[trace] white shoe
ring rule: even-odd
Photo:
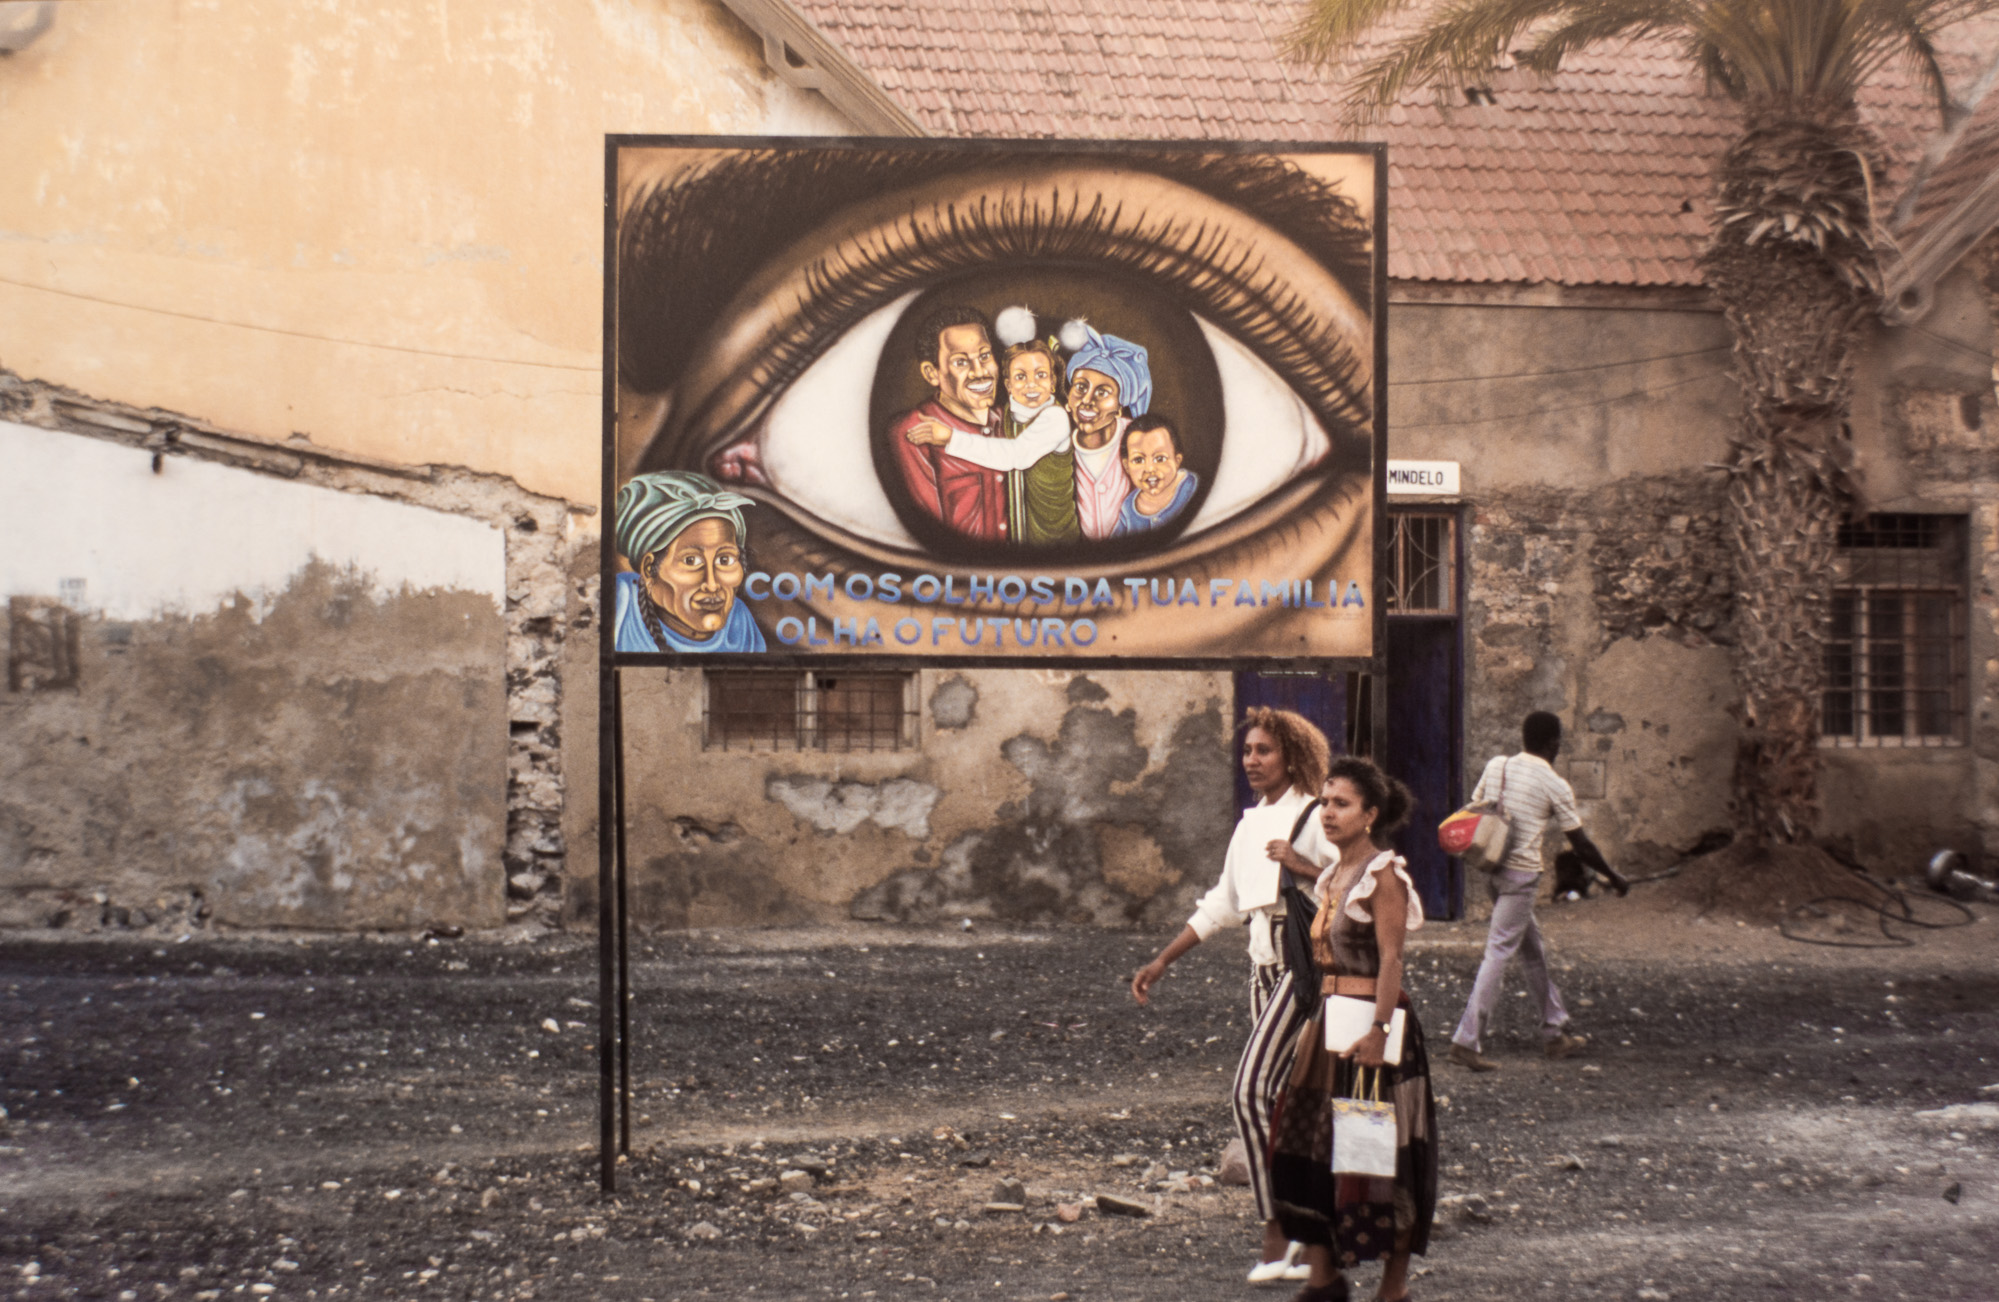
[[[1303,1244],[1294,1241],[1288,1244],[1284,1258],[1261,1262],[1251,1268],[1247,1275],[1248,1283],[1260,1285],[1309,1279],[1310,1266],[1302,1260]]]

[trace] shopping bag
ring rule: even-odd
[[[1466,867],[1474,871],[1494,871],[1501,867],[1505,858],[1510,828],[1501,811],[1507,769],[1502,765],[1499,791],[1494,799],[1466,806],[1442,821],[1438,828],[1438,846],[1448,855],[1461,856]]]
[[[1397,1129],[1393,1103],[1380,1102],[1381,1069],[1374,1070],[1372,1098],[1361,1098],[1361,1083],[1368,1075],[1365,1068],[1355,1074],[1355,1097],[1337,1097],[1333,1099],[1331,1170],[1334,1174],[1393,1179],[1397,1166]]]

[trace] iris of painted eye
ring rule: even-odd
[[[853,535],[886,546],[915,551],[920,545],[903,524],[876,474],[868,433],[870,391],[886,342],[917,295],[913,292],[868,315],[798,376],[771,408],[758,441],[759,461],[771,488],[801,510]],[[1213,488],[1185,532],[1190,537],[1254,507],[1268,494],[1321,463],[1332,448],[1328,435],[1300,397],[1270,368],[1233,337],[1197,316],[1196,320],[1213,355],[1221,382],[1224,428]]]

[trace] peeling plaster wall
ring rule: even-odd
[[[498,924],[508,913],[501,857],[508,815],[505,593],[508,569],[502,530],[470,518],[176,456],[155,471],[144,448],[0,421],[0,511],[10,542],[0,553],[0,595],[8,599],[9,690],[0,699],[0,925],[187,926],[208,919],[241,926],[352,928]]]
[[[1936,285],[1932,310],[1906,328],[1881,330],[1855,405],[1863,487],[1871,511],[1946,512],[1968,517],[1968,621],[1966,629],[1966,732],[1963,744],[1942,747],[1829,749],[1825,754],[1825,831],[1849,839],[1862,859],[1901,871],[1912,871],[1936,848],[1951,847],[1981,858],[1988,872],[1999,860],[1999,394],[1995,394],[1994,337],[1999,314],[1999,235],[1989,235],[1956,271]]]
[[[1567,730],[1561,767],[1575,784],[1586,823],[1614,860],[1639,873],[1664,865],[1728,826],[1736,734],[1730,561],[1722,537],[1722,480],[1703,466],[1722,458],[1735,404],[1724,325],[1713,312],[1536,301],[1398,304],[1391,316],[1396,364],[1391,456],[1460,460],[1466,496],[1466,789],[1490,755],[1517,750],[1519,719],[1535,708],[1560,714]],[[1992,243],[1938,290],[1936,310],[1914,329],[1880,330],[1865,361],[1855,417],[1866,510],[1966,513],[1971,521],[1968,744],[1928,749],[1825,749],[1822,832],[1846,840],[1867,863],[1905,873],[1936,844],[1999,852],[1999,611],[1999,404],[1994,404],[1992,344],[1999,280]]]
[[[1022,923],[1073,922],[1165,928],[1180,922],[1214,878],[1234,820],[1230,740],[1232,685],[1228,674],[982,670],[919,671],[918,746],[903,751],[843,754],[702,749],[702,676],[690,671],[630,673],[625,682],[633,920],[652,927],[872,919],[924,921],[966,917]],[[595,907],[590,870],[573,865],[570,917],[585,919]]]
[[[505,691],[497,743],[505,754],[506,810],[493,846],[505,868],[505,917],[554,921],[570,846],[594,866],[595,802],[568,800],[568,766],[591,793],[596,765],[593,614],[600,451],[603,145],[605,133],[853,134],[853,126],[818,93],[787,85],[765,65],[761,38],[715,0],[509,0],[470,6],[427,0],[400,7],[104,0],[61,7],[51,31],[0,65],[0,149],[11,183],[0,187],[0,418],[147,450],[177,469],[205,461],[241,472],[240,510],[272,481],[312,482],[349,496],[346,531],[323,553],[373,565],[367,498],[457,515],[505,536],[504,642],[483,668]],[[302,558],[251,552],[203,560],[212,582],[184,599],[184,614],[202,615],[217,582],[275,598]],[[104,569],[85,592],[102,606],[167,579]],[[44,572],[29,584],[42,620],[61,619]],[[13,520],[0,520],[0,552],[18,545]],[[82,573],[59,554],[56,581]]]

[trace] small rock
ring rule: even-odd
[[[1155,1162],[1149,1164],[1141,1176],[1141,1180],[1150,1183],[1168,1178],[1168,1170],[1163,1164]]]
[[[692,1226],[686,1231],[687,1237],[710,1241],[718,1239],[724,1234],[718,1227],[706,1221],[701,1221]]]
[[[1959,1203],[1962,1195],[1962,1186],[1960,1182],[1953,1182],[1943,1192],[1942,1197],[1947,1201],[1955,1205]]]
[[[1622,1137],[1614,1136],[1604,1136],[1597,1141],[1597,1147],[1611,1149],[1622,1147]]]
[[[779,1187],[788,1192],[808,1189],[813,1186],[813,1177],[805,1171],[794,1169],[787,1169],[780,1174],[777,1182]]]
[[[1114,1167],[1127,1167],[1135,1165],[1144,1160],[1139,1154],[1123,1153],[1112,1156],[1111,1163]]]
[[[1670,1302],[1670,1293],[1662,1290],[1651,1288],[1641,1288],[1636,1295],[1640,1302]]]
[[[551,1017],[543,1019],[541,1023],[541,1029],[550,1033],[559,1033],[561,1029],[560,1025],[557,1020]]]
[[[994,1202],[1026,1205],[1027,1197],[1024,1182],[1012,1179],[1003,1179],[996,1183],[990,1198]]]
[[[968,1152],[958,1160],[958,1165],[970,1168],[987,1168],[993,1163],[993,1156],[988,1152],[980,1150]]]
[[[1602,1069],[1600,1065],[1594,1064],[1584,1064],[1580,1070],[1580,1074],[1586,1077],[1599,1077],[1602,1073]]]
[[[1245,1147],[1241,1139],[1237,1138],[1226,1147],[1218,1164],[1217,1178],[1222,1184],[1232,1186],[1248,1186],[1251,1180]]]
[[[1061,1203],[1056,1206],[1056,1216],[1059,1221],[1065,1224],[1073,1224],[1080,1220],[1083,1209],[1080,1203]]]
[[[1025,1212],[1025,1204],[1021,1202],[999,1201],[992,1201],[983,1205],[982,1211],[987,1214],[994,1215],[1018,1214]]]
[[[1107,1194],[1098,1194],[1095,1199],[1098,1209],[1106,1214],[1143,1218],[1152,1215],[1151,1209],[1143,1203]]]
[[[1999,1083],[1994,1083],[1980,1087],[1977,1092],[1982,1096],[1991,1097],[1999,1096]]]
[[[1548,1165],[1559,1169],[1573,1171],[1581,1171],[1585,1169],[1584,1163],[1580,1157],[1572,1154],[1564,1154],[1550,1159]]]

